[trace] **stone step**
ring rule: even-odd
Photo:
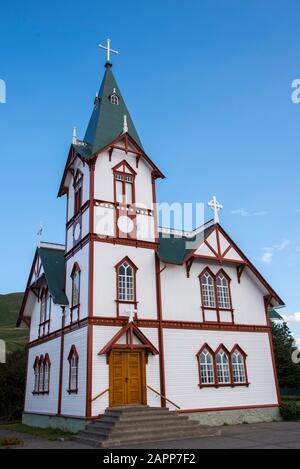
[[[74,438],[74,440],[88,445],[106,448],[138,444],[149,442],[179,440],[189,438],[195,438],[215,434],[216,430],[211,427],[205,426],[201,426],[198,421],[189,419],[188,416],[172,412],[165,408],[155,407],[140,406],[138,407],[114,407],[106,410],[105,414],[98,420],[88,424],[85,429],[77,434]]]
[[[75,440],[81,443],[93,446],[105,448],[122,447],[126,447],[126,445],[131,445],[162,441],[167,441],[182,440],[192,438],[198,438],[210,436],[216,436],[220,434],[220,430],[217,430],[212,427],[205,427],[201,426],[194,430],[179,432],[180,431],[157,432],[146,435],[138,435],[127,437],[116,438],[112,436],[107,438],[97,438],[90,436],[92,435],[81,437],[74,437]]]
[[[182,431],[165,431],[161,432],[156,431],[147,435],[133,435],[129,437],[125,436],[120,438],[116,438],[112,436],[102,440],[100,443],[101,447],[108,447],[106,448],[128,445],[139,444],[158,441],[165,441],[180,440],[184,439],[205,437],[210,436],[214,436],[219,434],[217,430],[210,427],[201,428],[197,427],[193,430],[189,430],[185,429]]]
[[[189,419],[188,416],[175,414],[169,413],[171,414],[161,415],[160,414],[154,415],[144,416],[136,415],[125,419],[121,417],[118,418],[114,416],[114,417],[107,415],[96,421],[88,425],[99,425],[103,423],[117,426],[125,424],[132,425],[136,425],[142,423],[146,423],[151,422],[155,423],[171,421],[170,422],[181,420],[183,422]]]
[[[139,427],[131,426],[114,427],[112,432],[111,428],[92,425],[88,425],[84,432],[86,434],[93,438],[98,435],[102,437],[112,435],[117,438],[123,438],[127,436],[134,435],[146,435],[150,433],[164,432],[171,431],[180,430],[178,431],[192,430],[199,427],[198,422],[194,421],[187,421],[183,423],[180,421],[175,421],[171,423],[169,422],[161,422],[159,426],[155,425],[144,425]],[[79,434],[80,435],[84,434],[81,431]]]
[[[158,407],[158,410],[150,409],[147,411],[129,410],[131,411],[121,410],[116,410],[113,408],[114,410],[108,412],[107,410],[103,416],[98,416],[101,418],[108,416],[116,418],[127,419],[131,419],[134,417],[138,417],[147,418],[151,416],[160,415],[160,416],[169,415],[170,411],[167,409],[160,410]]]

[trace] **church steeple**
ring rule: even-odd
[[[111,143],[122,133],[123,129],[124,115],[128,116],[127,117],[128,133],[137,143],[141,148],[142,145],[126,105],[111,69],[112,65],[109,61],[105,65],[106,70],[98,93],[95,98],[94,107],[85,135],[84,140],[88,145],[92,154],[103,148]]]

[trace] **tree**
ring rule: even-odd
[[[282,323],[275,323],[271,320],[271,330],[272,334],[275,358],[278,379],[280,388],[288,387],[291,388],[296,388],[300,387],[300,363],[294,363],[292,359],[292,354],[298,349],[294,344],[294,338],[286,322]]]
[[[7,354],[7,360],[5,364],[0,364],[0,418],[7,420],[12,420],[19,419],[22,414],[24,403],[27,354],[24,349]]]

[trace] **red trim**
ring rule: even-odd
[[[64,349],[65,319],[65,307],[62,307],[62,322],[61,335],[60,350],[60,354],[59,383],[58,401],[58,405],[57,414],[61,416],[62,396],[63,375],[64,354]]]
[[[239,406],[219,407],[207,408],[189,409],[179,410],[175,410],[171,412],[182,413],[205,412],[213,411],[232,410],[262,408],[273,408],[278,407],[278,404],[265,404],[261,405],[257,405]]]
[[[87,366],[86,389],[86,416],[90,418],[92,407],[92,384],[93,338],[93,327],[89,320],[88,322],[87,329]],[[94,301],[94,238],[89,234],[90,243],[89,244],[89,287],[88,310],[88,317],[89,319],[93,317]],[[95,161],[92,161],[90,165],[90,200],[94,200],[95,169]],[[89,219],[89,232],[90,234],[94,232],[94,208],[93,204],[90,204]]]
[[[198,366],[199,378],[199,386],[201,387],[210,386],[214,386],[216,385],[217,373],[215,359],[215,353],[207,343],[205,343],[199,350],[196,355],[197,357]],[[208,351],[212,356],[212,360],[214,375],[214,383],[202,383],[201,366],[200,360],[200,356],[203,351],[204,350],[208,350]]]
[[[161,291],[160,266],[160,261],[156,252],[155,254],[155,261],[156,283],[156,287],[157,309],[158,335],[159,351],[159,357],[160,379],[161,405],[162,407],[166,407],[166,399],[162,396],[166,396],[165,370],[164,357],[164,349],[163,326],[162,308]]]
[[[113,346],[123,347],[122,346],[133,348],[136,346],[133,344],[133,335],[135,335],[146,348],[153,354],[159,354],[158,350],[154,346],[149,340],[136,325],[132,321],[120,329],[113,337],[98,353],[98,355],[102,355],[110,352]],[[117,341],[126,333],[126,344],[117,344]],[[140,344],[136,344],[137,348],[142,346]]]

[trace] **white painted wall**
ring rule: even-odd
[[[86,244],[83,248],[74,254],[71,258],[67,260],[66,269],[66,293],[71,307],[72,295],[72,280],[71,275],[74,264],[77,262],[81,270],[80,281],[80,319],[85,318],[88,314],[88,292],[89,270],[89,244]],[[66,310],[66,324],[70,323],[70,311],[68,307]]]
[[[60,338],[57,338],[29,349],[28,358],[27,378],[25,402],[25,412],[31,412],[55,414],[57,413],[58,399],[59,377],[60,349]],[[50,373],[49,394],[42,395],[32,394],[34,387],[34,372],[33,367],[36,356],[44,355],[48,352],[51,364]]]
[[[277,404],[276,390],[271,358],[269,342],[267,333],[211,331],[170,329],[164,329],[164,339],[166,382],[166,396],[183,409],[189,409],[256,405]],[[199,375],[196,354],[204,343],[207,343],[214,351],[221,342],[230,350],[237,342],[247,355],[247,365],[248,379],[250,383],[249,387],[244,386],[212,388],[199,388]]]
[[[66,415],[85,416],[86,414],[86,382],[87,360],[87,327],[84,327],[72,332],[65,334],[64,343],[63,375],[62,396],[62,414]],[[67,391],[69,387],[69,364],[68,357],[71,347],[73,344],[75,345],[79,356],[78,367],[78,394],[69,394]]]
[[[208,264],[198,260],[195,260],[190,271],[190,277],[187,279],[185,266],[168,265],[161,275],[163,318],[169,320],[181,320],[201,322],[202,320],[201,297],[199,275]],[[241,283],[239,284],[237,279],[236,268],[231,265],[224,264],[222,268],[228,274],[231,279],[230,287],[231,287],[232,302],[234,310],[234,321],[238,324],[266,325],[266,318],[263,299],[264,292],[250,276],[245,268],[241,278]],[[210,262],[209,267],[215,275],[220,268],[218,264]],[[215,312],[207,312],[207,320],[216,320]]]
[[[109,161],[109,155],[108,151],[102,153],[97,159],[95,170],[95,199],[111,202],[114,202],[114,184],[112,168],[122,161],[125,160],[137,174],[135,178],[136,204],[138,206],[142,205],[143,207],[151,209],[152,207],[152,191],[151,172],[152,170],[148,164],[141,158],[139,161],[138,167],[136,167],[136,155],[129,153],[126,155],[125,151],[119,150],[113,150],[111,161]]]
[[[154,250],[106,243],[96,242],[94,246],[94,316],[116,316],[116,274],[115,265],[127,255],[138,268],[136,276],[136,284],[138,307],[138,318],[157,318],[156,305],[155,263]]]

